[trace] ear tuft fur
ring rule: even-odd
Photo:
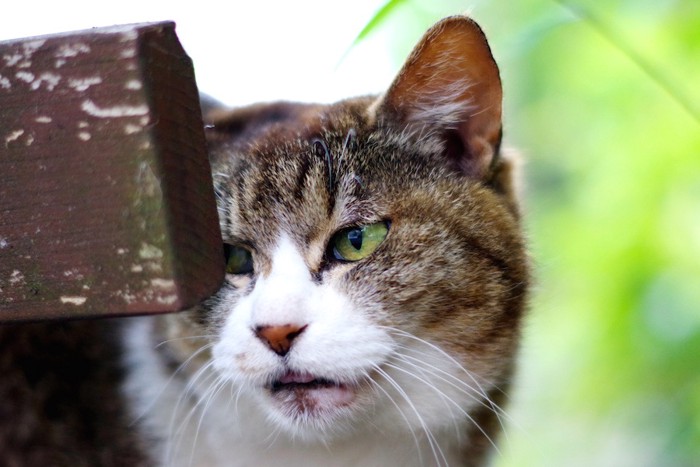
[[[502,92],[499,72],[483,32],[476,23],[467,17],[456,16],[444,19],[428,31],[416,47],[386,94],[376,104],[376,116],[381,124],[395,125],[399,130],[420,135],[440,135],[447,162],[466,175],[480,179],[489,179],[495,165],[501,138],[501,112]]]

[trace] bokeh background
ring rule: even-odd
[[[505,90],[505,130],[507,143],[520,149],[526,157],[526,223],[536,277],[516,385],[511,396],[507,433],[495,458],[495,466],[700,467],[700,0],[446,0],[279,1],[177,2],[124,0],[117,3],[79,0],[3,6],[0,18],[0,40],[102,25],[163,19],[176,19],[181,40],[194,60],[200,88],[231,105],[278,99],[325,101],[384,89],[422,32],[441,16],[468,11],[484,27],[502,71]]]

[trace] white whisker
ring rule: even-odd
[[[428,381],[423,378],[421,378],[398,366],[387,362],[385,366],[389,367],[417,379],[433,390],[438,395],[448,411],[451,413],[452,409],[450,404],[455,405],[459,408],[459,405],[442,391]],[[461,438],[461,431],[456,417],[451,417],[453,428],[455,429],[455,433],[458,438]],[[425,376],[420,368],[416,367],[416,370],[420,372],[424,376]],[[396,358],[400,358],[400,355],[395,355]]]
[[[388,392],[376,381],[370,379],[371,383],[384,394],[387,398],[394,406],[397,410],[406,423],[410,431],[415,443],[419,458],[419,463],[422,464],[422,455],[420,447],[420,443],[416,434],[410,422],[405,414],[398,404]]]
[[[457,360],[438,346],[406,331],[392,327],[382,326],[391,333],[411,339],[437,352],[455,366],[472,381],[476,385],[476,389],[466,382],[447,373],[441,370],[440,371],[445,374],[458,381],[470,390],[481,396],[481,399],[475,397],[479,404],[488,408],[495,414],[499,424],[504,432],[506,431],[502,416],[509,418],[504,410],[489,397],[487,393],[471,371],[467,369]],[[400,346],[400,347],[420,353],[418,351],[406,346]],[[403,357],[412,358],[404,353]],[[478,429],[483,432],[482,428],[477,425]]]
[[[189,466],[193,465],[195,451],[204,419],[212,401],[217,397],[220,392],[226,385],[227,381],[219,375],[216,375],[214,384],[209,387],[206,392],[206,396],[201,398],[200,400],[206,401],[202,409],[201,409],[199,418],[192,443]]]
[[[440,395],[440,397],[454,405],[457,410],[473,423],[473,424],[486,438],[496,450],[496,451],[500,453],[495,442],[467,411],[451,398],[445,394],[433,384],[426,380],[414,374],[407,370],[392,364],[386,363],[386,365],[412,377],[416,379],[432,389]]]
[[[217,337],[213,335],[197,335],[195,336],[182,336],[168,339],[162,341],[155,346],[154,349],[157,349],[166,344],[174,342],[183,340],[206,339],[212,340]]]
[[[147,415],[153,408],[158,400],[179,373],[200,354],[213,346],[212,342],[202,346],[195,351],[172,372],[170,376],[153,398],[141,412],[132,421],[130,426],[134,425]],[[163,343],[157,345],[156,348]]]
[[[491,410],[497,411],[501,415],[509,419],[509,415],[495,403],[491,401],[489,397],[476,390],[472,386],[446,371],[421,359],[404,354],[397,354],[396,357],[408,364],[424,371],[428,371],[431,376],[437,378],[461,392],[480,405]],[[416,351],[414,349],[405,347],[406,350]],[[474,393],[478,394],[482,397],[477,397]]]
[[[196,394],[195,386],[203,383],[212,378],[217,378],[217,375],[207,371],[213,366],[213,362],[209,362],[197,371],[192,377],[180,395],[171,416],[170,427],[168,431],[173,442],[169,448],[168,460],[167,464],[171,466],[174,455],[180,449],[179,446],[183,440],[187,424],[201,403],[201,398],[191,407],[187,414],[180,422],[176,431],[174,428],[178,414],[182,405],[187,398]],[[200,381],[204,374],[206,375],[204,380]]]
[[[377,371],[399,394],[406,402],[415,414],[425,434],[434,457],[439,467],[441,464],[440,460],[444,461],[444,465],[447,465],[447,461],[439,444],[412,401],[408,395],[400,385],[387,373],[379,367],[375,367],[375,371]]]
[[[436,345],[405,331],[396,328],[384,327],[387,329],[398,334],[415,340],[438,352],[459,368],[461,370],[476,384],[479,389],[479,392],[486,397],[486,393],[480,384],[476,379],[473,374],[452,356]]]

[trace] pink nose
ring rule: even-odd
[[[286,355],[289,351],[294,340],[306,329],[307,325],[300,326],[291,324],[285,325],[263,326],[257,326],[254,331],[256,336],[270,348],[274,352],[281,356]]]

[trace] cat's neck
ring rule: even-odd
[[[415,441],[410,433],[398,433],[393,436],[385,434],[381,436],[371,427],[350,437],[324,443],[290,439],[285,435],[273,429],[267,421],[262,419],[259,410],[253,414],[255,406],[243,396],[238,402],[238,416],[226,423],[224,418],[231,401],[225,396],[212,401],[205,417],[200,423],[199,410],[187,423],[182,442],[179,446],[167,446],[165,451],[170,450],[175,454],[162,453],[166,465],[182,466],[193,465],[209,465],[278,467],[282,465],[293,467],[326,466],[342,467],[371,466],[383,467],[387,466],[420,467],[438,465],[462,465],[457,450],[446,445],[445,436],[436,436],[440,441],[440,447],[433,450],[423,434],[417,433]],[[212,418],[218,418],[215,423],[210,423]]]

